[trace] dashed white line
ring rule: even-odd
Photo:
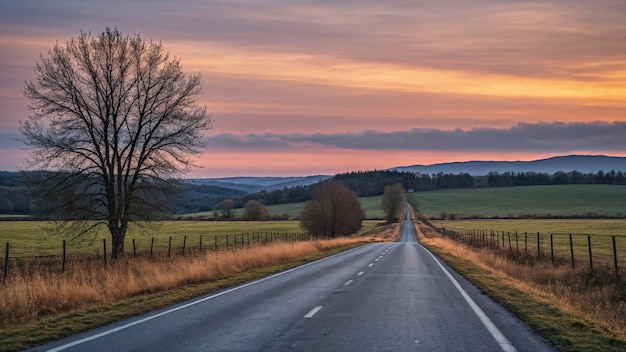
[[[367,266],[370,267],[371,267],[375,264],[373,263],[371,263]]]
[[[358,273],[357,272],[357,276],[360,276],[364,274],[364,272],[362,271]]]
[[[349,280],[343,285],[347,286],[350,285],[353,281],[354,280]]]
[[[313,317],[317,312],[322,309],[322,306],[317,306],[311,310],[303,317],[308,319]]]

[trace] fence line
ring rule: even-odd
[[[169,258],[174,254],[182,256],[194,255],[208,251],[228,250],[237,248],[248,247],[259,245],[264,245],[277,242],[292,242],[312,240],[317,239],[309,235],[302,233],[292,233],[255,232],[251,233],[247,233],[220,235],[214,235],[213,247],[203,245],[203,235],[199,235],[198,243],[197,247],[188,247],[188,236],[183,234],[181,247],[176,247],[173,236],[169,236],[167,245],[166,256]],[[19,270],[18,261],[31,260],[46,260],[50,266],[57,265],[60,261],[60,272],[63,273],[67,270],[66,262],[68,258],[67,248],[65,239],[63,239],[60,248],[60,258],[56,255],[43,257],[31,256],[19,256],[11,255],[10,250],[15,251],[15,247],[7,242],[5,247],[4,260],[4,264],[2,268],[2,277],[3,283],[6,282],[9,272],[15,270]],[[136,258],[143,256],[153,259],[156,253],[155,248],[155,237],[150,237],[149,250],[142,251],[137,248],[141,245],[135,238],[131,238],[132,248],[132,257],[129,253],[125,253],[126,258]],[[71,257],[79,258],[98,259],[102,260],[102,264],[107,268],[107,239],[103,237],[102,244],[95,256],[87,254],[75,254]],[[11,262],[16,265],[10,265]],[[221,237],[222,241],[218,241]],[[230,239],[234,240],[232,243]],[[175,249],[174,253],[171,251]]]
[[[487,248],[499,253],[513,255],[539,261],[544,260],[549,253],[551,263],[555,266],[565,264],[570,264],[573,271],[580,262],[588,261],[589,270],[594,273],[594,258],[597,264],[603,264],[607,266],[612,266],[616,279],[620,280],[620,265],[624,265],[618,259],[618,247],[616,236],[598,235],[576,235],[548,234],[537,232],[536,236],[529,236],[528,232],[523,232],[523,243],[520,243],[521,239],[516,231],[513,235],[511,232],[488,230],[468,230],[458,231],[443,228],[439,230],[444,236],[477,248]],[[626,255],[626,243],[622,242],[619,248]],[[581,253],[588,252],[582,260]],[[520,245],[523,245],[523,255],[520,251]],[[580,254],[575,257],[575,252]],[[545,248],[549,246],[549,251]]]

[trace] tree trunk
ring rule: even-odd
[[[126,228],[118,228],[114,230],[116,231],[112,231],[112,238],[111,259],[117,259],[124,254],[124,243]]]

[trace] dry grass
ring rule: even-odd
[[[112,264],[107,268],[103,268],[102,263],[86,260],[72,262],[64,274],[48,271],[45,266],[24,266],[18,271],[13,272],[5,284],[0,286],[0,329],[11,329],[17,326],[71,311],[111,303],[144,294],[164,291],[177,287],[220,279],[236,274],[319,253],[325,250],[374,239],[367,237],[351,237],[334,239],[291,243],[281,242],[227,251],[208,252],[188,257],[162,257],[151,260],[146,258],[132,259],[122,259]]]
[[[379,223],[365,234],[369,239],[370,241],[381,242],[394,242],[398,240],[401,232],[401,223],[395,223],[389,224],[382,222],[384,223]]]
[[[575,315],[583,317],[608,328],[622,338],[626,337],[626,283],[616,280],[614,271],[609,266],[599,267],[594,267],[594,273],[590,272],[588,268],[580,268],[573,271],[569,265],[554,266],[548,261],[528,261],[521,257],[495,253],[488,249],[479,249],[462,244],[441,236],[432,228],[422,223],[417,223],[419,240],[424,244],[456,257],[469,260],[483,269],[500,278],[504,278],[514,286],[521,291],[530,293],[541,301],[557,302],[558,308]]]

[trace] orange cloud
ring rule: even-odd
[[[363,62],[322,55],[302,55],[294,53],[271,53],[208,43],[200,44],[193,42],[170,44],[171,50],[188,59],[183,63],[190,69],[210,73],[225,74],[235,77],[245,77],[253,79],[278,80],[351,88],[420,93],[461,94],[466,95],[500,97],[556,98],[581,99],[600,99],[621,102],[626,101],[626,86],[617,82],[622,77],[626,77],[626,71],[618,71],[610,73],[609,80],[598,80],[591,82],[551,78],[540,79],[511,75],[471,71],[460,69],[437,69],[425,67],[372,62]],[[599,65],[603,63],[588,63],[584,65]]]

